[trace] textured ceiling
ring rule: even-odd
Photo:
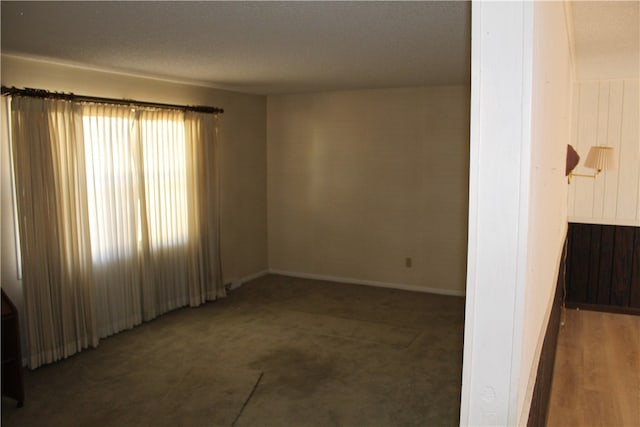
[[[20,2],[2,1],[1,49],[3,54],[13,54],[148,76],[173,79],[245,92],[268,94],[347,89],[445,84],[468,84],[470,79],[470,4],[466,2],[118,2]]]
[[[1,7],[1,49],[3,54],[11,54],[108,70],[181,81],[251,93],[268,94],[350,89],[447,84],[470,84],[470,3],[461,1],[375,2],[184,2],[180,1],[128,2],[15,2],[2,0]],[[573,1],[568,4],[578,79],[638,78],[640,59],[640,1]]]
[[[638,79],[640,72],[640,1],[592,1],[570,2],[570,7],[573,25],[573,34],[577,76],[578,80],[601,79]]]

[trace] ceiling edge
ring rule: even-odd
[[[209,82],[194,80],[175,78],[159,75],[148,74],[140,72],[133,72],[115,68],[94,66],[81,63],[50,58],[41,56],[18,53],[10,51],[2,51],[0,56],[16,59],[42,63],[83,70],[143,79],[159,81],[169,83],[200,87],[227,91],[244,93],[243,92],[226,87],[223,85],[216,85]],[[245,92],[248,94],[261,95],[256,93]]]

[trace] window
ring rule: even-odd
[[[83,109],[83,124],[87,178],[87,190],[91,235],[92,254],[95,264],[109,263],[115,258],[132,257],[142,249],[143,233],[147,233],[150,250],[168,249],[185,244],[188,237],[187,186],[186,155],[184,121],[169,112],[139,111],[123,108],[105,110],[94,106],[88,106]]]
[[[174,109],[123,106],[118,104],[82,102],[36,96],[14,96],[11,101],[13,157],[20,230],[25,311],[29,334],[29,365],[33,367],[66,357],[84,348],[97,345],[99,339],[131,327],[173,309],[187,305],[195,306],[225,295],[219,255],[219,222],[217,166],[217,119],[212,114]]]
[[[178,121],[166,119],[143,118],[140,122],[143,153],[145,188],[150,243],[153,249],[158,249],[181,244],[187,241],[188,235],[186,161],[185,133],[183,121]],[[168,209],[173,204],[177,209]]]

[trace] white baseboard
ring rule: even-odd
[[[262,270],[262,271],[243,277],[239,279],[234,279],[230,280],[231,286],[228,290],[232,291],[236,289],[243,285],[243,284],[263,276],[269,274],[269,270]]]
[[[358,279],[323,275],[297,272],[275,269],[269,269],[267,273],[302,278],[338,282],[361,285],[395,289],[452,296],[465,296],[465,292],[461,291],[445,289],[425,287],[407,284],[401,284],[375,281]]]

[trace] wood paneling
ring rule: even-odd
[[[632,277],[632,259],[634,255],[634,240],[635,234],[633,228],[627,232],[619,232],[615,234],[615,244],[616,251],[612,264],[612,282],[610,300],[610,304],[618,306],[629,306],[630,300]]]
[[[568,281],[569,293],[574,301],[587,303],[587,291],[590,278],[597,277],[592,274],[588,268],[574,268],[574,266],[589,266],[591,242],[591,227],[585,224],[574,224],[575,233],[569,241],[569,249],[573,262],[568,265],[567,272],[569,277],[574,279]]]
[[[568,231],[567,285],[566,306],[574,307],[640,314],[640,227],[574,223],[570,223]]]
[[[582,157],[575,173],[593,174],[593,170],[582,167],[590,147],[594,145],[604,145],[616,147],[618,151],[619,169],[604,172],[595,179],[576,177],[569,186],[568,203],[568,212],[571,221],[591,223],[640,226],[640,110],[639,106],[640,90],[639,80],[602,80],[577,83],[575,88],[574,107],[572,122],[572,138],[571,143]]]
[[[549,409],[552,381],[554,374],[554,368],[559,331],[561,322],[563,289],[565,288],[566,251],[564,252],[562,258],[557,280],[555,295],[544,339],[540,357],[527,425],[529,427],[545,425]]]
[[[584,302],[597,299],[598,295],[599,258],[600,258],[599,246],[596,245],[601,241],[602,231],[601,227],[591,227],[585,224],[579,224],[582,228],[590,233],[591,241],[595,244],[589,245],[589,263],[588,261],[589,270],[584,270],[588,276],[587,281],[588,281],[586,298]]]
[[[636,284],[640,283],[640,228],[635,228],[634,255],[632,261],[632,283]],[[630,301],[630,306],[640,310],[640,286],[632,286],[631,290]]]
[[[583,301],[589,303],[595,303],[607,306],[610,302],[611,276],[611,271],[613,256],[614,228],[611,226],[600,226],[586,225],[590,228],[597,228],[601,230],[601,235],[600,242],[591,240],[591,247],[598,259],[598,271],[597,276],[598,285],[597,300]],[[582,269],[588,266],[578,264],[576,267]],[[583,285],[578,281],[574,286],[579,287]]]

